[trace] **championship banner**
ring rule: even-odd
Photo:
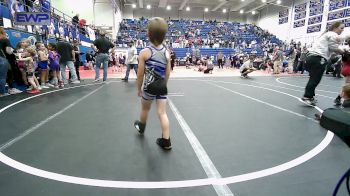
[[[289,14],[289,10],[287,8],[286,10],[280,11],[279,14],[279,18],[289,17],[288,16]]]
[[[303,20],[301,20],[294,22],[294,24],[293,28],[296,28],[300,27],[305,26],[305,19]]]
[[[289,23],[288,22],[288,17],[284,17],[286,18],[280,18],[279,20],[279,24]]]
[[[350,18],[346,19],[344,19],[343,22],[345,25],[345,27],[350,27]]]
[[[302,11],[304,12],[295,13],[294,18],[294,20],[298,20],[301,19],[306,18],[306,11]]]
[[[340,10],[338,11],[330,12],[328,15],[328,21],[333,20],[344,18],[346,14],[346,11],[344,10]]]
[[[308,25],[312,25],[315,24],[323,22],[322,21],[323,15],[318,15],[320,16],[310,17],[308,20]]]
[[[305,4],[296,5],[294,11],[295,9],[295,13],[297,13],[301,12],[306,11],[307,3],[303,3]]]
[[[308,26],[307,30],[307,34],[308,33],[320,32],[321,30],[321,24],[318,25]]]
[[[347,6],[347,0],[330,0],[329,3],[329,11],[333,11],[334,10],[343,8]]]
[[[348,8],[344,10],[344,17],[350,17],[350,8]],[[349,1],[350,1],[350,0],[349,0]]]
[[[324,6],[324,0],[310,0],[309,11],[309,16],[313,16],[321,14],[323,14]]]

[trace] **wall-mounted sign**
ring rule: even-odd
[[[280,11],[279,14],[279,18],[281,18],[288,17],[289,13],[289,9],[285,9],[287,10]]]
[[[323,15],[319,15],[319,16],[310,17],[308,20],[308,25],[312,25],[315,24],[323,22],[322,21]]]
[[[305,4],[296,5],[294,11],[295,9],[295,13],[297,13],[301,12],[306,11],[307,3],[303,3]]]
[[[307,30],[307,34],[308,33],[320,32],[321,30],[321,24],[318,25],[308,26]]]
[[[305,25],[305,19],[303,20],[295,21],[293,27],[296,28],[301,27]]]
[[[346,7],[347,5],[347,0],[330,0],[329,3],[329,11],[330,11]]]
[[[306,17],[306,11],[302,11],[304,12],[295,13],[294,18],[294,20],[297,20],[302,19]]]
[[[288,17],[284,17],[286,18],[280,18],[279,20],[279,24],[289,23],[288,22]]]
[[[333,20],[344,18],[346,14],[346,11],[344,10],[341,10],[337,11],[329,12],[328,17],[328,21]]]

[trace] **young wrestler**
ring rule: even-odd
[[[171,69],[170,60],[170,55],[166,47],[162,44],[168,29],[168,25],[164,19],[157,17],[150,19],[148,26],[148,36],[151,44],[140,52],[139,59],[139,64],[137,78],[137,84],[138,96],[142,97],[141,104],[141,112],[139,120],[135,121],[134,125],[141,135],[145,130],[149,111],[153,100],[156,99],[157,109],[157,113],[160,121],[162,132],[162,137],[157,139],[156,142],[160,147],[167,150],[171,149],[171,145],[169,129],[169,121],[166,112],[167,97],[166,94],[160,94],[156,95],[149,92],[151,86],[156,84],[158,80],[165,80],[164,88],[166,89],[166,84],[169,78]]]

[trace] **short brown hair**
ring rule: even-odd
[[[151,19],[150,20],[148,26],[148,35],[151,43],[152,43],[157,46],[162,44],[168,30],[168,25],[164,19],[159,17],[155,17]]]
[[[342,22],[336,21],[338,22],[334,22],[330,27],[329,25],[329,31],[332,31],[337,28],[343,24]]]
[[[350,98],[350,83],[346,84],[345,84],[342,89],[343,92],[346,97]]]

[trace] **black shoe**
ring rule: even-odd
[[[128,82],[128,78],[122,78],[121,80],[125,82]]]
[[[306,104],[310,106],[316,106],[317,101],[313,98],[308,98],[304,97],[300,99]]]
[[[162,148],[166,150],[170,150],[172,148],[170,138],[168,139],[160,138],[159,137],[156,141],[157,144]]]
[[[321,119],[321,114],[316,113],[315,116],[315,120],[320,121]]]
[[[334,100],[335,106],[341,106],[342,105],[341,101],[341,97],[339,96]]]
[[[136,120],[134,123],[134,127],[137,129],[140,134],[143,134],[145,131],[146,124],[141,123],[139,120]]]

